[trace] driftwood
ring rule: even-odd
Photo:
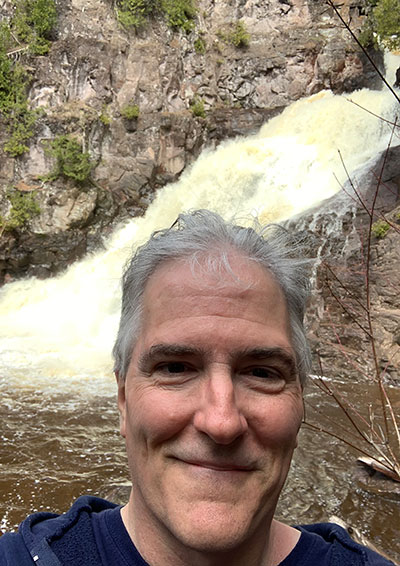
[[[397,482],[400,482],[400,478],[399,475],[384,464],[373,458],[369,457],[364,457],[358,457],[357,462],[387,477]]]

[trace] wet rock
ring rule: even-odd
[[[57,4],[58,18],[57,34],[47,57],[21,56],[20,63],[32,69],[29,97],[31,106],[42,111],[27,153],[15,159],[0,151],[0,193],[19,183],[37,184],[39,177],[47,175],[55,165],[44,151],[45,142],[65,134],[75,137],[90,154],[94,164],[92,176],[95,183],[111,196],[108,207],[99,205],[99,192],[89,186],[84,191],[67,183],[61,188],[58,182],[48,183],[40,195],[41,215],[23,229],[33,235],[29,238],[19,234],[7,235],[0,245],[2,278],[12,264],[12,277],[37,272],[37,264],[28,264],[39,257],[37,249],[28,250],[28,241],[36,246],[37,234],[46,234],[46,241],[52,242],[54,234],[72,254],[65,256],[68,262],[88,245],[100,239],[93,235],[112,223],[115,217],[142,214],[159,187],[178,179],[183,170],[194,161],[205,147],[213,147],[227,138],[251,133],[293,101],[326,88],[339,92],[376,84],[370,63],[323,0],[274,0],[267,2],[234,0],[229,3],[216,3],[211,0],[199,0],[195,31],[187,35],[171,30],[161,18],[154,18],[139,32],[125,30],[117,23],[113,6],[108,2],[70,0]],[[224,38],[224,33],[240,18],[250,33],[249,47],[240,50]],[[352,1],[343,2],[341,9],[356,31],[360,29],[363,19],[360,2]],[[207,119],[199,119],[190,112],[190,105],[196,97],[203,100]],[[121,108],[131,103],[139,105],[139,118],[132,120],[123,119]],[[0,13],[6,18],[13,4],[5,0],[0,5]],[[52,261],[47,268],[51,274],[65,266]],[[206,51],[200,54],[194,44],[200,36]],[[5,140],[6,128],[0,128],[0,148]],[[71,246],[78,234],[81,243]]]
[[[37,201],[40,207],[40,213],[32,218],[27,224],[13,230],[3,232],[0,242],[0,271],[3,278],[12,279],[23,276],[48,277],[64,269],[93,249],[102,245],[102,239],[108,226],[111,228],[118,206],[116,198],[107,191],[94,187],[83,188],[70,185],[43,187],[37,194]]]
[[[400,66],[396,71],[396,78],[395,82],[393,86],[396,88],[400,88]]]
[[[318,359],[322,362],[322,371],[329,377],[360,380],[377,378],[369,335],[370,331],[366,314],[366,261],[368,226],[370,218],[363,205],[370,207],[375,195],[377,184],[377,172],[381,171],[383,159],[386,163],[383,178],[376,201],[375,220],[381,219],[383,214],[391,226],[383,238],[371,237],[370,287],[371,295],[370,309],[379,369],[385,382],[400,386],[400,350],[398,336],[400,325],[400,279],[398,275],[400,262],[400,232],[395,221],[400,212],[400,187],[399,180],[400,146],[379,157],[374,166],[356,176],[358,187],[362,187],[361,197],[363,204],[357,199],[352,198],[350,185],[342,192],[327,200],[319,207],[288,221],[288,225],[309,234],[310,256],[321,258],[314,274],[315,287],[307,317],[311,346],[315,362],[314,372],[319,375],[321,371]]]

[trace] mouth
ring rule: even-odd
[[[179,461],[185,464],[196,467],[221,472],[249,472],[254,469],[252,466],[240,464],[233,462],[219,462],[204,460],[199,460],[185,459],[175,458]]]

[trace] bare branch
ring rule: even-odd
[[[361,49],[383,82],[391,92],[397,101],[400,103],[400,99],[397,94],[391,86],[387,81],[384,76],[379,69],[368,52],[361,43],[350,27],[345,21],[342,17],[339,11],[335,5],[332,0],[327,0],[327,4],[332,8],[338,17],[352,37]]]

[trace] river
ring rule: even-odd
[[[59,511],[66,509],[74,498],[83,493],[101,494],[112,485],[128,482],[127,467],[123,443],[119,437],[114,383],[110,353],[117,326],[120,296],[119,283],[122,266],[133,246],[147,239],[153,230],[170,225],[182,209],[210,208],[224,215],[246,221],[256,215],[263,221],[275,221],[287,218],[334,194],[346,178],[338,152],[342,153],[349,173],[366,164],[387,145],[391,127],[369,112],[394,120],[397,104],[390,92],[364,90],[338,97],[326,91],[295,103],[265,125],[253,136],[226,142],[214,151],[205,151],[179,181],[161,189],[143,218],[135,219],[121,227],[104,244],[104,249],[82,260],[57,277],[43,281],[29,279],[5,285],[0,292],[0,417],[1,421],[0,476],[0,531],[14,528],[28,512],[49,509]],[[350,522],[382,548],[400,558],[400,503],[393,494],[373,495],[354,482],[354,455],[336,440],[304,429],[279,511],[280,516],[290,522],[317,522],[335,514]],[[311,388],[309,393],[320,406],[337,418],[336,409]],[[348,383],[348,395],[362,403],[363,385]],[[389,81],[393,83],[394,70],[400,63],[398,58],[390,60]],[[395,405],[400,408],[400,392],[393,390]]]

